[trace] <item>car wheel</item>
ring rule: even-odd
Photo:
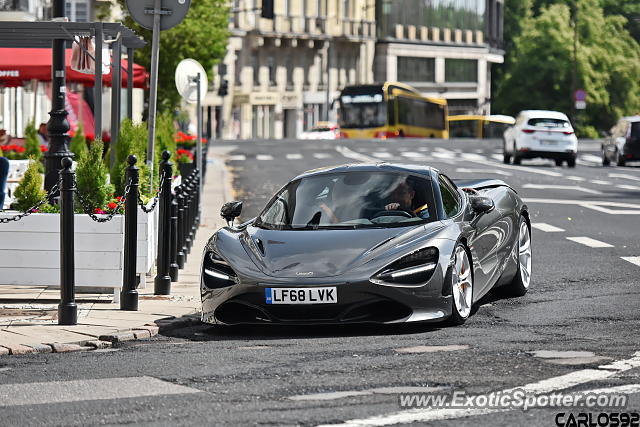
[[[575,168],[576,164],[576,159],[577,158],[573,157],[567,160],[567,166],[570,168]]]
[[[520,219],[518,240],[516,245],[517,255],[517,272],[509,285],[504,289],[509,296],[522,296],[526,294],[530,286],[532,261],[531,238],[530,230],[526,220],[522,215]]]
[[[610,164],[610,159],[607,157],[604,149],[602,149],[602,165],[605,166],[609,166]]]
[[[508,154],[506,146],[506,140],[503,140],[503,163],[505,164],[509,164],[511,160],[511,156],[512,155]]]
[[[473,277],[471,269],[471,263],[466,249],[462,244],[458,244],[455,249],[451,275],[452,281],[451,285],[452,297],[452,313],[448,323],[452,325],[459,325],[464,323],[468,318],[471,312],[473,291]]]
[[[559,167],[562,166],[563,161],[560,159],[555,159],[555,165]]]
[[[616,153],[616,162],[617,166],[624,167],[626,162],[625,161],[625,160],[620,154],[618,150]]]
[[[520,165],[521,163],[521,158],[518,156],[514,154],[513,160],[513,164],[516,165]]]

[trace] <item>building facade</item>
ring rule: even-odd
[[[373,64],[375,45],[375,0],[274,0],[274,19],[261,18],[260,0],[236,0],[233,4],[228,52],[221,68],[219,65],[213,84],[214,91],[210,92],[205,102],[209,107],[208,116],[217,118],[219,136],[232,139],[267,138],[294,138],[320,120],[335,120],[334,100],[346,84],[368,83],[373,81]],[[223,79],[228,82],[228,95],[222,98],[216,94]]]
[[[504,0],[376,0],[377,38],[375,60],[375,80],[380,81],[388,80],[404,82],[413,86],[426,96],[443,97],[448,100],[450,114],[474,113],[489,114],[491,93],[491,65],[503,62],[504,53],[502,49]]]

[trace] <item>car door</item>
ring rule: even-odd
[[[520,113],[517,117],[515,122],[513,126],[509,130],[510,136],[507,142],[508,146],[508,150],[511,154],[515,153],[516,140],[521,128],[526,121],[527,118],[525,113]]]

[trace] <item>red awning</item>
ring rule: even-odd
[[[24,81],[34,79],[46,82],[51,81],[51,70],[52,56],[51,49],[39,48],[0,48],[0,85],[7,87],[15,87],[22,86]],[[71,49],[66,49],[66,82],[75,82],[90,86],[94,86],[94,75],[80,73],[72,70],[69,66],[72,54]],[[133,69],[134,76],[133,80],[135,88],[146,88],[147,74],[144,67],[134,64]],[[128,77],[126,71],[127,61],[122,59],[122,87],[126,89]],[[103,76],[103,84],[110,86],[112,73]]]

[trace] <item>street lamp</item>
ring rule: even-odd
[[[49,149],[45,154],[45,190],[50,191],[53,186],[58,182],[59,176],[59,171],[62,167],[61,162],[63,158],[74,156],[68,149],[68,132],[70,128],[65,107],[66,94],[65,71],[66,64],[65,45],[65,39],[53,39],[52,44],[52,108],[50,112],[50,118],[47,125],[47,129],[49,136]],[[65,0],[53,0],[53,18],[65,18]],[[50,194],[52,198],[57,194]]]

